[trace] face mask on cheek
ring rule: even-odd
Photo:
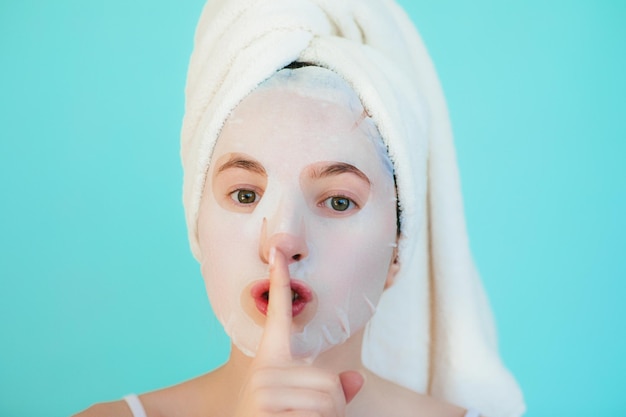
[[[204,216],[207,221],[206,226],[200,225],[199,230],[206,230],[210,236],[200,236],[200,244],[202,248],[203,256],[201,269],[210,302],[216,316],[233,343],[246,355],[254,356],[263,331],[262,327],[248,314],[242,308],[242,298],[246,296],[245,290],[251,283],[268,277],[268,269],[259,258],[258,246],[260,226],[261,222],[250,218],[248,214],[233,213],[223,209],[213,201],[208,201],[204,209]],[[257,242],[256,246],[250,242]]]
[[[332,221],[325,225],[316,224],[313,241],[318,242],[310,257],[300,264],[294,266],[292,276],[299,277],[310,285],[319,296],[319,303],[317,312],[313,319],[304,327],[303,332],[292,335],[292,347],[294,354],[301,356],[314,356],[344,342],[351,336],[362,329],[373,315],[383,290],[394,243],[384,240],[385,233],[381,233],[380,226],[373,226],[367,209],[352,218],[344,220],[340,226]]]

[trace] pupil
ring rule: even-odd
[[[248,204],[254,202],[256,197],[255,192],[248,190],[240,190],[237,196],[240,203]]]
[[[348,199],[347,198],[337,197],[333,197],[331,200],[331,204],[333,209],[337,211],[344,211],[348,208],[350,203]]]

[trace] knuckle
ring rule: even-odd
[[[325,390],[329,392],[333,392],[342,389],[341,381],[338,375],[333,373],[326,373],[324,380],[323,378]]]
[[[251,404],[254,409],[260,411],[268,411],[272,406],[273,402],[271,393],[269,393],[267,389],[260,388],[253,392],[252,398],[250,398]]]
[[[256,411],[257,412],[265,412],[269,413],[271,404],[267,400],[266,398],[255,398],[255,401],[253,401],[253,405],[252,409]]]
[[[309,410],[305,411],[304,411],[298,414],[298,417],[326,417],[324,414],[317,411]]]
[[[330,393],[319,393],[315,399],[317,406],[318,410],[322,412],[322,415],[328,416],[335,415],[331,412],[336,409],[336,405],[334,399]]]
[[[260,368],[251,373],[248,378],[247,384],[251,390],[257,390],[267,385],[267,381],[271,378],[270,377],[271,370],[264,368]]]
[[[251,377],[246,383],[244,390],[250,393],[254,393],[258,391],[262,386],[260,382],[259,378],[253,377]]]

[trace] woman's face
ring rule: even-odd
[[[344,341],[364,326],[373,314],[381,293],[398,268],[394,261],[396,238],[396,199],[393,177],[376,144],[380,139],[371,119],[366,118],[362,108],[312,97],[300,90],[273,87],[256,90],[240,103],[225,124],[213,153],[201,204],[198,227],[203,277],[212,306],[234,344],[247,355],[254,356],[261,337],[267,303],[269,246],[277,246],[290,260],[293,297],[292,351],[294,355],[312,357]]]

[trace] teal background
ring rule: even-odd
[[[198,267],[188,249],[181,199],[181,174],[178,147],[186,67],[194,29],[203,1],[156,1],[0,0],[0,416],[67,416],[93,403],[171,385],[207,371],[226,360],[228,342],[210,311]],[[626,1],[420,1],[402,1],[421,31],[436,63],[446,93],[455,130],[472,246],[496,315],[503,358],[520,381],[528,404],[528,416],[626,416],[626,325],[625,187],[626,171]]]

